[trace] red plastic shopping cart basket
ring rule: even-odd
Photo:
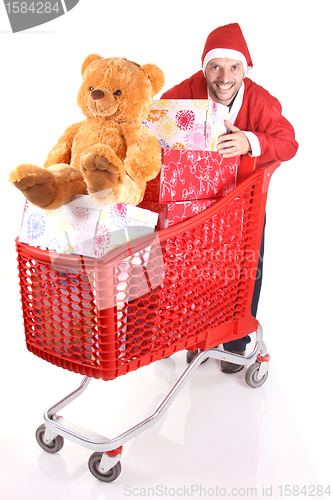
[[[98,259],[74,255],[57,254],[16,241],[26,342],[28,349],[36,355],[53,364],[84,375],[84,379],[77,389],[44,413],[44,425],[39,426],[36,433],[37,441],[46,452],[55,453],[61,449],[65,438],[94,451],[88,462],[89,469],[96,478],[106,482],[114,481],[121,472],[120,458],[123,444],[145,430],[160,418],[189,377],[205,358],[209,357],[248,366],[245,378],[250,387],[259,387],[267,379],[269,359],[262,337],[262,328],[251,315],[251,304],[257,268],[268,186],[271,174],[280,163],[274,163],[253,173],[255,162],[245,155],[239,168],[237,187],[225,197],[203,212],[179,224],[121,247]],[[199,352],[154,413],[143,421],[115,438],[110,439],[72,423],[57,414],[82,393],[93,378],[110,380],[183,349],[194,350],[199,347]],[[256,331],[256,344],[252,353],[245,356],[233,354],[215,346],[244,336]]]
[[[244,336],[256,330],[258,322],[251,315],[250,309],[259,252],[269,178],[276,165],[259,170],[244,180],[255,164],[247,157],[243,157],[238,176],[238,186],[225,197],[203,212],[177,225],[122,247],[99,259],[54,253],[17,242],[18,262],[25,332],[27,348],[36,355],[54,364],[89,377],[110,380],[183,349],[206,349]]]

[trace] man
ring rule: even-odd
[[[278,100],[246,76],[250,72],[253,65],[247,45],[239,25],[235,23],[220,27],[210,33],[206,41],[202,57],[202,69],[161,96],[162,99],[209,99],[229,107],[229,113],[228,118],[225,122],[226,134],[219,137],[218,151],[226,158],[247,153],[251,156],[258,157],[257,166],[264,165],[275,160],[286,161],[294,157],[298,148],[293,127],[282,115],[282,109]],[[256,317],[262,278],[262,265],[264,245],[264,231],[263,233],[256,280],[251,309],[252,315]],[[246,344],[251,340],[249,336],[223,345],[226,350],[245,355]],[[221,369],[229,374],[241,370],[244,366],[222,362]],[[188,352],[187,357],[188,363],[192,360],[195,354]]]

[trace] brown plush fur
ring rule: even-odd
[[[101,206],[113,201],[137,205],[142,199],[147,181],[155,177],[159,172],[161,164],[161,150],[156,138],[142,122],[148,114],[150,104],[154,95],[160,91],[164,84],[164,76],[161,70],[153,64],[139,65],[124,58],[102,58],[94,53],[85,59],[81,69],[83,80],[78,93],[77,102],[86,119],[69,127],[50,152],[43,167],[27,164],[20,165],[10,173],[9,181],[22,192],[27,199],[37,206],[50,210],[56,209],[70,201],[74,194],[90,194]]]

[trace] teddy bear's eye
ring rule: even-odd
[[[93,89],[95,88],[91,86],[89,89],[91,91],[95,90]]]
[[[116,96],[117,96],[121,95],[121,91],[119,90],[116,91],[112,94]]]

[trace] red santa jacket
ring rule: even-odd
[[[265,164],[275,160],[286,161],[294,157],[298,148],[298,144],[295,139],[295,133],[293,127],[282,115],[282,108],[278,100],[262,87],[258,85],[248,78],[244,78],[244,83],[245,87],[242,105],[234,123],[240,130],[252,132],[258,137],[261,150],[261,154],[258,160],[258,165]],[[178,85],[161,95],[161,99],[208,99],[206,80],[202,71],[200,71]]]

